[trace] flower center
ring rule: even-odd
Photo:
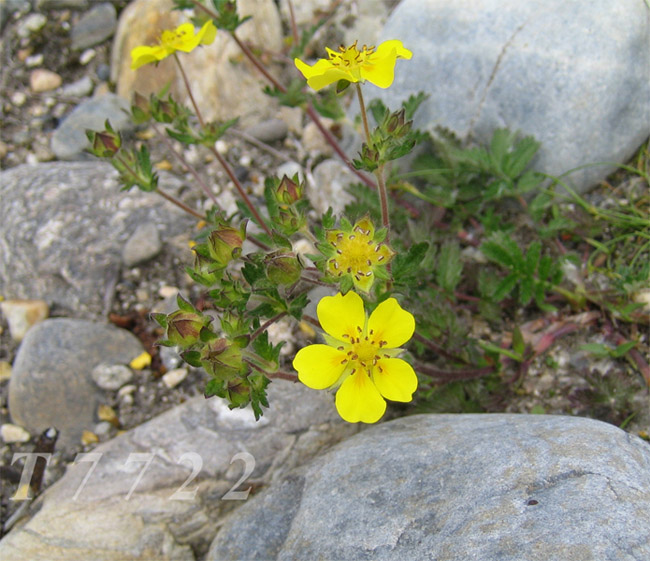
[[[166,30],[162,32],[160,44],[166,47],[174,48],[178,45],[183,43],[187,34],[186,30],[175,30]]]
[[[337,276],[341,276],[346,273],[353,274],[359,280],[364,276],[370,276],[374,266],[380,264],[386,257],[379,252],[381,245],[374,242],[370,236],[370,231],[356,226],[351,234],[340,231],[336,233],[335,238],[329,242],[336,249],[337,257],[331,258],[328,263],[330,271]]]
[[[360,52],[357,48],[357,41],[353,45],[346,47],[342,45],[339,48],[339,52],[330,52],[329,55],[330,62],[335,66],[342,67],[348,70],[355,69],[366,63],[368,59],[374,52],[375,48],[374,46],[368,47],[364,45]]]

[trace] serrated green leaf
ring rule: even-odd
[[[206,384],[204,391],[204,396],[207,398],[215,396],[221,397],[225,397],[226,393],[226,382],[221,380],[211,379]]]
[[[449,294],[453,293],[461,278],[463,267],[460,255],[460,248],[458,242],[447,242],[441,247],[439,255],[436,273],[436,277],[438,285]]]
[[[167,315],[163,313],[153,313],[149,315],[151,316],[151,318],[158,323],[159,326],[165,329],[167,328],[168,324],[167,319]]]
[[[181,358],[188,364],[196,368],[200,368],[202,366],[200,358],[201,358],[201,353],[198,351],[185,351],[181,353]]]
[[[339,288],[340,292],[345,295],[353,288],[353,280],[351,275],[344,275],[340,277]]]
[[[493,297],[496,302],[499,302],[505,298],[510,294],[517,284],[518,278],[515,273],[511,273],[511,274],[504,278],[498,285],[496,289]]]
[[[533,278],[527,276],[520,279],[519,288],[519,302],[522,306],[526,306],[531,300],[533,296],[533,290],[535,282]]]
[[[528,165],[539,149],[540,145],[534,138],[529,136],[519,140],[515,145],[513,151],[510,153],[503,171],[510,177],[514,179],[520,175]]]
[[[541,255],[541,243],[538,241],[533,241],[529,246],[525,257],[524,266],[524,271],[528,276],[533,277],[538,267]]]

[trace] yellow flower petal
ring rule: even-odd
[[[343,362],[346,357],[345,353],[327,345],[318,344],[308,346],[299,350],[293,361],[293,367],[298,372],[300,381],[307,386],[313,389],[325,389],[334,385],[340,378],[346,366]]]
[[[374,423],[380,419],[386,410],[386,403],[381,395],[375,385],[365,371],[360,370],[355,373],[347,377],[336,394],[336,406],[340,415],[345,421],[353,423],[355,422]]]
[[[334,296],[327,296],[322,298],[318,304],[317,309],[318,318],[324,331],[331,336],[341,341],[350,341],[351,337],[360,335],[359,328],[363,329],[365,322],[365,314],[363,301],[359,295],[354,292],[350,291],[344,297],[340,292]]]
[[[417,377],[411,365],[403,360],[395,358],[379,359],[373,370],[373,380],[377,388],[383,397],[394,401],[405,402],[411,401],[412,395],[417,388],[418,382]]]
[[[401,307],[395,298],[389,298],[377,306],[371,315],[368,322],[368,330],[373,332],[375,338],[385,342],[384,346],[388,348],[394,348],[399,347],[411,338],[415,329],[415,321],[413,315]]]
[[[312,67],[297,58],[294,61],[295,65],[307,80],[308,85],[313,89],[317,91],[329,85],[342,79],[350,81],[357,81],[350,73],[336,67],[330,62],[324,59],[319,59]]]
[[[136,69],[147,64],[159,61],[168,56],[172,52],[159,45],[154,46],[136,46],[131,52],[132,62],[131,69]]]

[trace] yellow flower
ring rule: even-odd
[[[415,329],[415,322],[412,314],[402,309],[396,299],[390,298],[379,304],[368,319],[365,312],[363,301],[359,295],[351,291],[345,295],[339,294],[322,298],[317,307],[318,318],[325,332],[324,338],[327,344],[316,344],[302,348],[295,356],[293,364],[298,373],[300,381],[312,389],[338,388],[336,395],[336,408],[343,419],[349,422],[374,423],[380,419],[386,408],[385,399],[408,403],[417,387],[417,377],[412,367],[407,362],[395,357],[402,351],[399,347],[410,339]]]
[[[199,45],[209,45],[214,41],[217,30],[210,19],[204,23],[199,32],[195,34],[193,23],[186,23],[182,24],[174,30],[166,30],[162,32],[158,45],[150,46],[138,46],[131,50],[132,63],[131,68],[136,69],[144,65],[160,61],[169,56],[177,51],[190,52]]]
[[[296,58],[293,62],[307,80],[308,85],[315,90],[319,90],[342,79],[351,82],[361,82],[368,81],[381,88],[388,88],[394,81],[394,69],[397,58],[410,59],[413,53],[405,48],[400,40],[389,40],[380,44],[377,48],[364,46],[360,51],[357,47],[357,42],[348,47],[340,46],[339,52],[326,48],[329,59],[319,59],[312,67]]]
[[[374,282],[376,268],[385,266],[395,254],[387,245],[374,241],[375,235],[375,229],[369,217],[364,217],[355,223],[351,230],[334,229],[326,231],[326,240],[332,248],[325,248],[325,251],[330,251],[332,256],[327,262],[327,270],[332,276],[339,277],[350,275],[356,288],[368,293]]]

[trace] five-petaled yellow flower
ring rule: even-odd
[[[293,62],[307,80],[308,85],[315,90],[319,90],[333,83],[343,80],[350,82],[361,82],[368,81],[381,88],[388,88],[394,81],[394,67],[398,58],[408,59],[412,58],[412,52],[405,48],[400,40],[389,40],[380,44],[377,48],[364,46],[359,50],[356,42],[349,47],[339,46],[339,52],[326,48],[329,59],[319,59],[312,67],[297,58]]]
[[[351,276],[355,288],[369,293],[375,279],[375,271],[386,266],[394,256],[393,250],[383,243],[375,241],[375,229],[371,220],[366,216],[356,222],[351,229],[334,229],[326,231],[326,239],[330,247],[323,248],[332,255],[327,262],[327,272],[335,277]]]
[[[166,30],[162,32],[158,45],[150,46],[138,46],[131,50],[132,63],[131,68],[136,69],[144,65],[160,61],[169,56],[177,51],[190,52],[199,45],[209,45],[214,41],[217,30],[212,21],[208,19],[196,34],[192,23],[186,23],[182,24],[174,30]]]
[[[293,363],[301,382],[313,389],[337,388],[336,399],[336,408],[343,419],[349,422],[374,423],[382,417],[386,408],[385,399],[408,403],[417,387],[417,378],[413,369],[407,362],[396,357],[403,350],[398,348],[410,339],[415,329],[415,321],[413,315],[401,308],[396,299],[390,298],[379,304],[368,319],[365,312],[363,301],[359,295],[351,291],[345,295],[339,294],[322,298],[317,307],[317,312],[320,323],[325,332],[324,337],[327,344],[317,344],[304,347],[296,354]]]

